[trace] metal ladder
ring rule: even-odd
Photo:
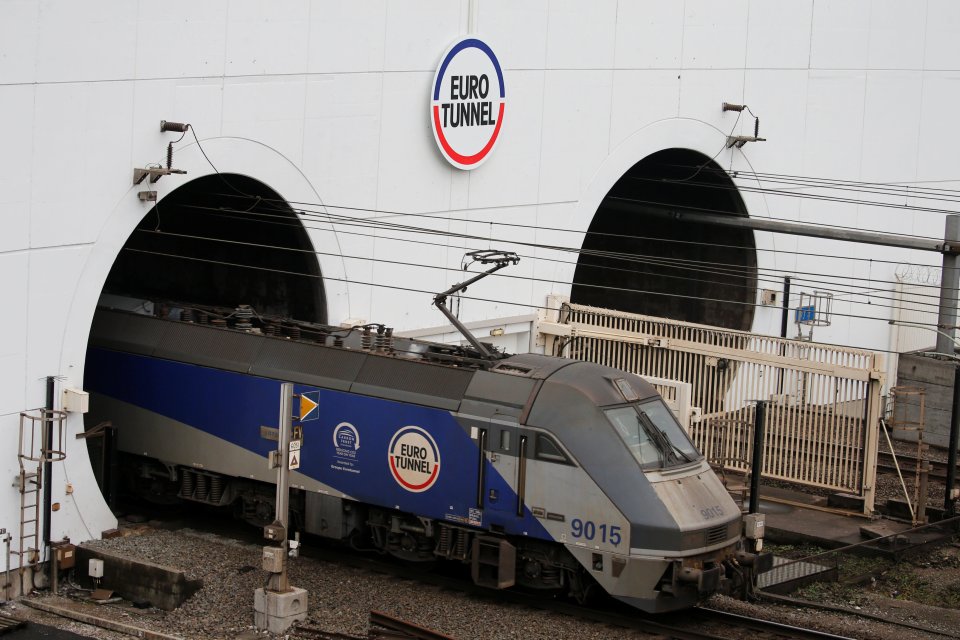
[[[19,473],[18,478],[18,488],[20,495],[20,515],[19,548],[11,552],[19,557],[19,569],[21,576],[28,566],[33,567],[40,562],[40,492],[43,485],[43,464],[60,461],[65,458],[63,437],[66,412],[58,410],[40,409],[35,411],[21,413],[18,452]]]

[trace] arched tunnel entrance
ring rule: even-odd
[[[669,218],[668,211],[690,209],[721,215],[748,216],[737,188],[726,173],[708,157],[688,149],[668,149],[650,155],[633,166],[614,185],[598,209],[586,234],[575,273],[570,300],[575,303],[748,331],[752,325],[757,282],[757,263],[754,236],[751,230],[691,224]]]
[[[257,312],[316,322],[326,322],[324,291],[318,262],[305,228],[295,213],[277,193],[259,181],[237,174],[217,174],[190,181],[162,199],[140,222],[117,257],[105,284],[104,293],[160,301],[173,301],[233,308],[240,304],[250,304]]]
[[[118,254],[103,286],[100,306],[93,319],[94,332],[109,306],[142,314],[174,318],[171,309],[196,307],[232,309],[249,304],[257,314],[320,323],[326,322],[326,301],[319,263],[307,230],[294,210],[276,192],[263,183],[239,174],[216,174],[192,180],[164,197],[143,217]],[[92,470],[108,504],[115,505],[122,471],[118,464],[118,451],[123,445],[125,419],[114,410],[104,410],[91,375],[91,341],[88,345],[85,379],[91,392],[90,412],[85,416],[86,435]],[[176,402],[193,403],[195,398],[181,398]]]

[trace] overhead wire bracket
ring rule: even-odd
[[[174,174],[187,174],[186,170],[158,167],[148,167],[144,168],[133,168],[133,186],[138,185],[149,176],[149,183],[155,183],[163,176]]]

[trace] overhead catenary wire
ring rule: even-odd
[[[960,178],[936,180],[919,181],[915,180],[895,182],[884,182],[829,178],[813,176],[802,176],[794,174],[784,174],[738,169],[722,170],[731,178],[749,177],[773,181],[804,183],[824,188],[848,189],[859,188],[869,191],[878,191],[895,195],[907,195],[911,196],[928,194],[944,196],[955,195],[960,202],[960,189],[950,189],[920,186],[927,184],[955,183],[960,185]]]
[[[725,169],[718,166],[707,169],[707,173],[721,174],[731,179],[749,179],[795,185],[804,188],[816,188],[857,191],[887,195],[917,197],[925,199],[936,199],[943,196],[946,201],[960,201],[960,189],[951,189],[921,186],[931,184],[955,183],[960,185],[960,178],[933,180],[874,181],[828,178],[821,176],[807,176],[756,171],[748,169]],[[662,162],[656,162],[655,166],[676,169],[688,169],[691,165]],[[673,179],[664,177],[663,181],[682,183],[684,179]],[[928,194],[932,198],[924,198]],[[948,198],[952,195],[957,198]]]
[[[528,225],[498,221],[478,220],[448,216],[453,212],[472,212],[477,210],[471,209],[460,209],[431,212],[401,212],[327,203],[312,203],[300,201],[286,201],[274,199],[274,202],[294,205],[305,214],[334,215],[325,210],[332,209],[374,213],[383,215],[352,219],[374,220],[386,217],[407,217],[457,221],[475,224],[497,224],[538,230],[564,232],[576,234],[605,235],[627,237],[631,236],[606,232]],[[617,201],[659,207],[672,207],[675,203],[616,197]],[[943,240],[939,237],[906,234],[892,232],[874,231],[879,234],[936,242]],[[731,215],[730,210],[685,206],[677,208],[700,213]],[[783,253],[797,253],[819,257],[833,257],[854,260],[867,261],[867,258],[787,251]],[[817,226],[849,231],[863,231],[855,227],[818,223]],[[723,245],[729,248],[776,252],[776,249],[761,249],[747,246]],[[797,221],[786,218],[762,217],[763,221],[798,223]],[[666,240],[672,242],[684,242],[692,244],[711,244],[692,241]],[[901,262],[872,259],[876,262],[885,262],[896,264]],[[315,211],[310,207],[319,207],[326,211]],[[776,233],[769,231],[765,233]]]
[[[767,187],[755,187],[748,185],[723,185],[708,183],[685,183],[685,186],[739,192],[759,193],[766,195],[808,199],[817,201],[865,206],[871,206],[919,212],[943,214],[960,214],[960,210],[955,210],[879,201],[808,193],[803,193],[782,189],[775,189]],[[669,182],[663,179],[640,177],[632,177],[630,180],[660,182]],[[768,218],[772,220],[782,220],[778,218]]]
[[[318,274],[313,274],[260,267],[191,256],[185,256],[125,247],[124,251],[163,256],[172,258],[192,260],[227,266],[278,273],[289,275],[318,279],[330,280],[344,283],[424,294],[435,295],[435,292],[389,284],[355,281],[344,278],[335,278]],[[516,302],[472,296],[462,296],[466,299],[481,302],[487,302],[536,310],[551,310],[551,307],[530,302]],[[870,348],[869,351],[881,353],[896,354],[900,353],[888,349],[876,348]],[[825,342],[817,342],[818,345],[849,348],[849,345]],[[851,316],[871,320],[890,321],[880,318],[870,318],[859,316]],[[657,295],[672,295],[670,294],[654,293]],[[845,314],[834,314],[843,317]],[[760,306],[755,304],[751,306]]]
[[[125,247],[123,251],[156,255],[179,259],[191,260],[240,268],[271,272],[316,279],[330,280],[347,284],[351,284],[433,295],[435,292],[395,285],[389,285],[381,283],[356,281],[345,278],[334,278],[317,274],[290,271],[233,263],[194,256],[185,256]],[[517,302],[472,296],[462,296],[466,299],[481,302],[487,302],[536,310],[550,310],[550,307],[529,302]],[[842,317],[850,317],[890,322],[883,318],[874,318],[843,314],[833,314]],[[899,352],[888,349],[872,348],[868,350],[878,353],[899,354]],[[850,348],[850,345],[826,342],[819,342],[816,344],[835,347]],[[737,304],[756,306],[760,305],[742,302]],[[654,295],[672,295],[656,292],[650,292]],[[925,326],[920,322],[917,326]],[[867,349],[867,347],[853,347],[858,348]]]
[[[201,144],[193,127],[189,126],[191,132],[198,147],[206,160],[225,184],[238,193],[248,197],[254,197],[249,194],[245,194],[227,181],[207,155]],[[728,211],[716,210],[706,208],[686,207],[689,209],[707,213],[715,213],[728,214]],[[910,237],[933,241],[938,241],[942,239],[938,237],[918,236],[905,236],[905,234],[896,234],[890,233],[887,235]],[[722,147],[713,158],[700,165],[694,175],[683,180],[688,180],[696,175],[711,162],[723,149]],[[845,230],[860,230],[855,228],[836,225],[827,225],[822,223],[817,226],[823,226]],[[796,222],[788,219],[774,218],[765,218],[772,221],[791,222]],[[646,201],[646,205],[647,204],[655,204],[659,206],[670,206],[672,203],[658,203]],[[900,208],[905,208],[910,209],[910,205],[890,205]],[[942,213],[958,213],[958,212],[947,210],[935,210]],[[731,131],[735,129],[740,118],[739,113]],[[883,207],[886,203],[871,203],[865,202],[862,204],[876,204]],[[329,206],[321,202],[318,206],[323,207]],[[876,233],[884,234],[888,232],[877,231]],[[644,203],[645,201],[635,200],[635,202]],[[259,202],[261,196],[255,196]],[[392,215],[400,215],[396,211]]]
[[[319,205],[308,203],[291,201],[291,204],[317,206],[328,210],[316,211],[302,206],[296,210],[303,216],[320,219],[331,224],[335,222],[343,224],[381,224],[380,217],[341,216],[329,212],[328,209],[385,213],[390,217],[406,217],[459,222],[478,225],[496,225],[536,231],[551,231],[581,235],[595,235],[681,244],[728,248],[738,250],[774,253],[809,257],[883,264],[906,265],[927,267],[932,266],[924,263],[912,263],[901,260],[893,260],[786,250],[742,245],[719,244],[689,240],[681,240],[670,238],[656,238],[626,234],[530,225],[492,220],[473,220],[466,218],[443,216],[444,212],[428,213],[402,213],[332,204]],[[417,227],[395,223],[382,223],[402,230],[414,232],[436,232],[426,227]],[[942,238],[922,236],[907,236],[890,233],[890,236],[907,237],[935,242],[942,241]],[[729,211],[699,208],[689,208],[700,213],[719,213],[729,215]],[[855,230],[851,227],[820,224],[843,230]],[[661,206],[667,204],[651,201],[637,201],[648,204]],[[783,218],[783,222],[795,222]],[[766,220],[779,220],[772,218],[762,218]]]
[[[194,139],[204,157],[210,165],[227,186],[241,194],[242,193],[227,181],[212,162],[205,152],[195,131],[191,128]],[[836,315],[842,317],[858,317],[866,319],[883,320],[882,318],[873,318],[865,316],[859,316],[848,314],[833,313]],[[903,205],[896,208],[903,208],[917,210],[937,211],[930,208],[923,208],[911,207],[907,205]],[[698,174],[702,169],[708,165],[710,161],[703,163],[697,170]],[[643,292],[652,295],[671,295],[658,292]],[[696,296],[685,296],[681,295],[678,297],[692,297],[704,300],[710,300],[707,298]],[[738,304],[752,304],[750,303],[736,301],[729,301]],[[944,210],[940,210],[937,212],[948,213],[953,213],[955,212]],[[737,119],[733,126],[735,129],[739,120],[739,113]],[[556,250],[566,250],[555,247],[547,247]],[[320,207],[326,208],[324,204],[320,203]],[[719,151],[715,154],[714,159],[719,155]],[[939,238],[929,238],[932,240],[939,240]],[[730,212],[716,211],[720,213],[728,213]],[[260,200],[259,196],[257,196],[257,202],[261,201]],[[752,306],[761,306],[754,303]],[[425,233],[428,231],[421,231],[421,233]],[[788,222],[793,222],[789,220],[785,220]],[[902,262],[898,262],[897,264],[902,264]],[[253,208],[252,205],[248,210]],[[578,253],[582,253],[582,251],[578,251]],[[836,227],[839,228],[846,228],[844,227]],[[245,195],[249,196],[249,194],[243,194]],[[320,215],[327,215],[325,213]],[[672,295],[677,296],[677,294],[673,294]]]
[[[381,264],[399,265],[419,268],[449,271],[460,271],[454,267],[414,263],[407,260],[395,260],[343,254],[260,243],[146,229],[141,229],[140,232],[187,239],[238,245],[316,255],[338,257],[350,260],[363,260]],[[657,277],[719,284],[734,288],[756,290],[754,286],[667,274],[658,274]],[[569,286],[569,281],[501,273],[496,277]],[[857,295],[870,296],[879,300],[893,300],[879,294],[883,289],[869,289],[854,291],[834,291],[842,295]],[[620,292],[630,292],[634,289],[622,287],[612,287],[596,283],[581,283],[582,286],[598,289],[608,289]],[[631,273],[636,273],[632,270],[602,265],[582,264],[578,266]],[[878,303],[871,305],[877,307],[899,309],[896,305]],[[765,280],[758,277],[758,281],[779,284],[779,280]],[[938,307],[933,303],[915,303],[924,306]],[[447,247],[447,245],[436,243],[441,247]],[[676,267],[680,269],[688,269],[684,267]]]
[[[618,254],[606,252],[584,252],[574,249],[520,242],[530,247],[599,256],[606,259],[613,259],[630,263],[659,264],[687,270],[719,275],[730,275],[738,277],[756,277],[751,268],[732,266],[722,263],[653,257],[643,257],[636,254]],[[805,277],[811,275],[836,279],[862,281],[859,277],[804,273],[798,276],[796,271],[758,268],[757,276],[764,276],[764,270],[794,276],[797,282],[806,282],[815,286],[820,285],[834,288],[840,292],[851,295],[868,295],[880,299],[879,292],[886,291],[878,287],[847,289],[839,288],[850,286],[836,282]],[[339,233],[401,242],[433,245],[449,249],[449,244],[425,242],[423,238],[396,238],[379,234],[365,234],[339,229]],[[577,266],[587,263],[558,260],[554,258],[527,255],[526,258]],[[490,240],[487,236],[468,236],[456,233],[457,237],[481,241]],[[442,236],[451,234],[441,230],[429,230],[430,234]],[[516,244],[514,240],[497,238],[497,242],[508,242]],[[938,299],[938,295],[930,294],[920,294],[931,299]],[[702,278],[685,278],[667,275],[666,277],[702,280]],[[289,226],[298,226],[298,222],[284,222]],[[634,270],[608,267],[612,269],[630,272]],[[218,209],[211,212],[220,215],[226,215]],[[760,281],[775,282],[759,277]],[[291,219],[287,216],[282,216],[286,221]],[[885,282],[878,279],[874,282],[880,283]],[[592,268],[598,265],[588,265]],[[317,228],[306,225],[311,229]]]
[[[609,252],[585,251],[569,247],[561,247],[497,238],[497,242],[507,242],[524,245],[534,248],[570,252],[633,263],[642,263],[659,264],[720,275],[731,275],[741,277],[750,277],[754,275],[752,269],[720,263],[666,258],[631,253],[621,254]],[[399,238],[377,234],[367,234],[345,231],[341,228],[337,233],[401,242],[433,245],[450,249],[448,244],[426,242],[421,238]],[[490,240],[489,237],[464,234],[454,234],[441,230],[428,230],[429,235],[452,236],[479,241]],[[524,257],[545,261],[576,266],[586,263],[560,260],[555,258],[528,255]],[[799,276],[817,276],[845,280],[862,280],[853,276],[814,274],[800,271]],[[814,284],[821,284],[827,286],[848,286],[829,281],[805,277],[797,279]],[[793,275],[798,275],[796,270],[757,268],[761,276],[765,270]],[[207,211],[217,215],[226,215],[223,210],[218,209]],[[297,222],[283,222],[289,226],[298,226]],[[358,225],[364,228],[377,228],[370,225]],[[699,268],[716,264],[713,269]],[[320,229],[306,225],[308,229],[327,231]],[[626,272],[634,271],[627,269],[617,269]],[[877,278],[876,283],[886,282]],[[411,229],[404,232],[417,233]],[[883,290],[879,288],[872,288],[878,292]],[[282,216],[285,221],[290,219],[286,216]],[[849,293],[858,293],[861,289]],[[588,265],[594,268],[598,265]],[[767,278],[766,282],[773,282]]]
[[[608,252],[526,242],[505,238],[496,238],[496,242],[507,242],[533,248],[586,255],[637,263],[653,263],[666,265],[687,266],[691,269],[697,266],[710,266],[715,273],[726,275],[751,276],[755,268],[723,263],[629,253]],[[377,230],[388,229],[405,233],[452,237],[480,241],[491,241],[491,237],[472,234],[456,233],[445,230],[390,223],[386,225],[361,218],[349,217],[344,218],[327,214],[307,214],[307,219],[332,225],[355,226]],[[829,278],[833,280],[851,280],[862,281],[861,277],[802,272],[792,269],[780,269],[768,267],[755,267],[758,273],[781,274],[795,276],[806,282],[828,286],[847,286],[832,281],[814,278]],[[192,208],[216,214],[228,215],[245,212],[217,207],[205,207],[198,205],[186,205]],[[253,211],[252,215],[267,217],[282,218],[287,225],[295,226],[301,224],[290,219],[289,215],[279,215]],[[378,234],[369,237],[400,242],[410,242],[423,243],[422,239],[395,238]],[[881,262],[900,265],[913,265],[902,261],[884,261],[876,259],[862,259],[865,263]],[[575,265],[582,263],[565,261],[538,256],[529,256],[537,259]],[[813,257],[828,257],[839,260],[852,259],[842,256],[827,256],[813,253]],[[337,232],[362,236],[369,234],[344,231],[341,227]],[[872,282],[890,284],[897,282],[875,278]],[[919,294],[925,297],[938,298],[937,294]],[[325,230],[314,227],[306,225],[308,229]],[[931,265],[918,264],[914,266],[927,267]],[[695,243],[709,246],[711,243]],[[880,288],[870,288],[879,292]],[[706,273],[711,270],[700,269]],[[859,291],[849,291],[854,294]]]
[[[196,261],[233,267],[265,271],[287,275],[293,275],[379,288],[435,294],[436,292],[382,283],[365,282],[325,275],[304,273],[295,271],[235,263],[209,258],[147,250],[130,247],[124,247],[123,251]],[[590,288],[601,287],[607,290],[683,299],[691,299],[709,302],[717,302],[757,308],[765,306],[755,302],[728,300],[684,294],[635,289],[605,285],[595,285],[584,283],[583,286]],[[469,296],[463,296],[464,299],[533,308],[544,308],[535,304]],[[890,322],[888,318],[838,312],[834,311],[833,316],[885,322]],[[936,326],[934,322],[929,326]]]
[[[844,202],[851,200],[854,204],[877,205],[894,205],[910,210],[921,212],[943,213],[944,210],[912,204],[899,205],[885,201],[856,199],[848,196],[814,195],[803,192],[807,190],[838,191],[846,193],[861,193],[894,198],[909,198],[937,202],[955,203],[960,204],[960,195],[953,197],[943,191],[935,192],[906,187],[898,189],[882,188],[871,188],[855,185],[846,186],[806,180],[774,177],[738,170],[726,171],[721,169],[730,179],[757,182],[760,186],[732,182],[728,184],[722,184],[706,182],[688,182],[683,185],[726,190],[741,190],[748,188],[757,191],[802,198],[809,197],[831,199]],[[627,176],[630,181],[656,182],[670,184],[678,182],[669,178],[644,176]],[[776,188],[766,187],[762,183],[772,183],[786,186]],[[948,210],[947,212],[960,213]]]

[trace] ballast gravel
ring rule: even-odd
[[[366,637],[370,610],[380,611],[462,640],[556,640],[566,638],[597,640],[652,637],[643,633],[474,596],[384,574],[301,556],[289,564],[290,583],[309,592],[309,625],[330,632]],[[134,534],[87,544],[133,558],[184,570],[188,577],[202,579],[203,587],[174,611],[135,608],[126,602],[103,605],[72,603],[92,615],[183,638],[211,640],[248,640],[286,637],[257,632],[253,627],[253,591],[264,585],[267,574],[261,570],[261,546],[190,529],[175,531],[140,527]],[[822,611],[762,606],[716,597],[708,604],[747,615],[766,616],[765,611],[790,624],[814,627],[849,637],[883,640],[904,640],[904,629]],[[130,637],[98,629],[92,633],[72,622],[43,615],[43,622],[108,640]],[[30,596],[63,605],[66,595],[81,600],[86,593],[67,582],[62,585],[59,596],[42,594]],[[755,631],[727,629],[723,635],[732,638],[753,638]]]
[[[601,640],[634,637],[632,632],[531,609],[502,604],[421,583],[301,556],[289,563],[290,584],[308,590],[309,625],[328,631],[366,637],[370,610],[376,610],[461,639],[553,639],[570,637],[574,627],[576,638]],[[127,606],[98,606],[98,615],[185,638],[212,640],[243,638],[281,638],[285,635],[257,634],[253,628],[253,592],[265,584],[267,574],[261,570],[261,546],[196,531],[145,530],[140,534],[87,543],[91,546],[185,571],[188,578],[203,580],[203,587],[174,611],[140,610]]]

